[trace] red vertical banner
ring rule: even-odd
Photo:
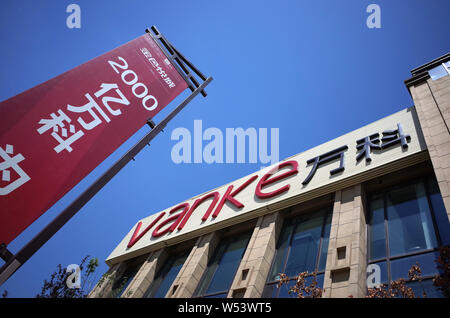
[[[87,175],[107,157],[177,96],[188,87],[186,83],[151,36],[146,34],[48,81],[0,103],[0,243],[9,243]]]

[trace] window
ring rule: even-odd
[[[290,284],[284,285],[278,290],[277,285],[280,273],[284,273],[289,277],[295,276],[299,273],[307,271],[311,273],[317,271],[317,280],[320,287],[323,286],[324,273],[325,269],[331,225],[331,220],[332,212],[330,208],[326,208],[315,212],[302,215],[287,221],[284,225],[278,241],[276,252],[266,287],[263,293],[263,297],[294,297],[288,294]],[[295,279],[290,282],[295,285]]]
[[[423,282],[408,283],[410,287],[414,289],[416,296],[422,296],[424,290],[428,297],[439,297],[439,291],[433,286],[431,278],[438,273],[434,260],[438,258],[437,248],[449,242],[450,226],[435,177],[430,177],[375,193],[369,194],[368,233],[368,260],[370,264],[376,264],[380,266],[381,274],[381,283],[385,283],[402,278],[407,279],[408,271],[412,266],[419,262],[422,272]]]
[[[241,260],[243,256],[252,233],[245,233],[245,234],[230,237],[220,242],[201,279],[195,295],[199,297],[220,298],[225,298],[231,285]]]
[[[117,298],[121,297],[123,293],[129,285],[141,267],[144,260],[141,256],[140,258],[129,261],[126,265],[127,266],[122,275],[114,281],[111,292],[110,297]]]
[[[168,258],[164,264],[155,277],[153,281],[143,297],[146,298],[164,298],[176,277],[187,258],[189,254],[189,250],[181,253],[177,253],[170,256]]]
[[[449,62],[443,63],[440,65],[436,67],[435,67],[429,71],[429,74],[432,80],[436,80],[440,78],[450,74],[450,60]]]

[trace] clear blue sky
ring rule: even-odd
[[[227,1],[105,1],[72,0],[68,1],[17,1],[3,0],[0,12],[0,100],[4,100],[45,81],[143,34],[146,27],[156,25],[176,47],[203,72],[215,78],[207,90],[208,98],[198,97],[147,147],[16,273],[0,289],[7,289],[10,297],[34,297],[44,282],[60,263],[64,266],[79,262],[86,255],[98,257],[101,263],[99,275],[107,270],[104,260],[138,220],[194,196],[259,170],[261,164],[174,164],[169,153],[175,142],[169,138],[173,128],[184,127],[192,130],[194,119],[202,119],[204,128],[280,128],[280,159],[296,154],[412,105],[412,101],[403,82],[410,76],[410,70],[450,51],[449,33],[450,27],[450,0],[357,0]],[[143,128],[81,183],[10,244],[9,248],[15,253],[99,175],[137,141],[148,128]],[[67,29],[66,24],[66,8],[71,2],[81,6],[81,29]],[[371,2],[381,6],[381,29],[369,29],[366,25],[366,8]]]

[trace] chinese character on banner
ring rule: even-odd
[[[59,116],[52,112],[50,115],[51,119],[42,119],[38,122],[43,126],[37,129],[38,133],[41,134],[51,129],[53,130],[51,136],[60,143],[53,149],[58,153],[65,149],[69,152],[73,151],[70,145],[84,135],[84,132],[80,130],[76,131],[74,125],[70,124],[71,120],[63,111],[59,109],[58,112]],[[72,136],[68,137],[68,133],[67,128]],[[66,128],[66,122],[68,125]]]
[[[103,122],[94,111],[95,110],[100,114],[108,124],[111,120],[108,116],[93,98],[89,93],[84,95],[88,101],[85,105],[77,106],[67,105],[67,110],[74,113],[81,113],[88,112],[93,119],[93,120],[87,123],[85,120],[80,117],[77,119],[83,128],[87,130],[91,130],[101,123]],[[111,115],[116,116],[120,115],[122,113],[120,109],[115,110],[110,107],[109,102],[113,102],[125,105],[129,105],[130,103],[128,100],[118,88],[117,84],[109,84],[101,83],[101,89],[94,93],[94,96],[98,98],[106,93],[112,89],[115,89],[115,91],[120,98],[106,96],[102,98],[102,102],[105,107]]]
[[[384,150],[396,144],[400,143],[403,149],[408,149],[408,142],[411,140],[410,135],[404,135],[403,128],[399,122],[397,125],[397,129],[393,130],[387,130],[382,132],[382,136],[381,141],[378,133],[370,135],[370,136],[357,140],[357,148],[360,152],[358,153],[356,159],[358,163],[364,156],[367,163],[371,161],[371,153],[373,149],[380,150]]]
[[[5,150],[0,146],[0,156],[3,160],[3,162],[0,162],[0,167],[1,181],[8,183],[8,185],[0,188],[0,195],[6,195],[18,188],[25,183],[30,180],[30,177],[22,170],[18,164],[25,159],[22,154],[17,154],[13,157],[9,156],[14,154],[14,149],[12,145],[6,144]],[[14,178],[15,175],[11,176],[11,170],[15,172],[18,176],[18,178]],[[16,179],[12,182],[10,181]]]
[[[309,174],[306,178],[302,183],[303,185],[307,185],[313,177],[316,171],[321,165],[334,160],[340,159],[340,163],[339,167],[330,171],[330,176],[345,170],[344,161],[344,153],[349,147],[345,145],[334,150],[316,157],[308,160],[307,165],[313,163],[313,166]]]

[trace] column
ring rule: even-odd
[[[199,237],[196,243],[169,290],[165,298],[188,298],[193,296],[202,276],[206,269],[209,261],[219,241],[217,234],[215,232]]]
[[[428,79],[409,87],[409,89],[414,100],[415,106],[431,160],[443,199],[449,220],[450,220],[450,134],[449,130],[450,124],[450,75],[434,80]]]
[[[276,248],[276,243],[281,227],[281,220],[278,212],[259,217],[253,232],[247,248],[236,274],[227,297],[236,297],[254,298],[261,297],[270,269],[272,260],[274,256]]]
[[[145,260],[143,264],[138,271],[132,281],[123,293],[121,297],[126,298],[142,298],[147,290],[154,279],[157,272],[163,265],[167,259],[168,255],[165,249],[161,249],[154,252],[150,253],[149,257]]]
[[[335,197],[332,220],[324,283],[324,293],[323,297],[331,298],[362,297],[366,296],[366,269],[367,265],[366,254],[366,225],[361,188],[361,184],[356,185],[336,192]]]

